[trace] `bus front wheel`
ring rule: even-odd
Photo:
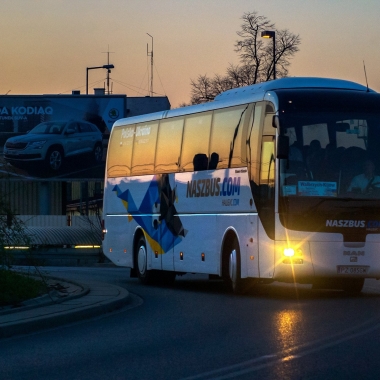
[[[241,277],[241,271],[240,252],[238,243],[236,238],[234,238],[233,242],[230,249],[228,266],[229,272],[229,281],[231,290],[235,293],[239,294],[243,293],[244,287],[244,281]]]
[[[136,260],[137,274],[139,279],[143,284],[147,284],[151,283],[153,275],[152,272],[147,269],[147,251],[145,239],[144,237],[141,237],[138,242],[137,246],[136,255]]]

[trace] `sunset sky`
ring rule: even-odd
[[[70,94],[75,88],[85,94],[86,67],[107,65],[107,51],[110,50],[110,62],[116,67],[111,71],[112,93],[122,93],[131,96],[148,96],[150,59],[147,55],[147,43],[151,52],[151,39],[147,33],[154,37],[154,92],[158,95],[167,95],[173,108],[190,99],[190,80],[201,74],[224,74],[229,63],[239,64],[239,57],[233,50],[244,12],[255,11],[267,17],[276,24],[276,29],[287,29],[301,37],[300,51],[293,58],[289,72],[289,76],[307,76],[332,77],[350,80],[365,84],[363,65],[365,61],[369,86],[380,92],[380,0],[163,0],[2,0],[0,18],[0,43],[1,67],[0,94]],[[102,69],[89,71],[89,93],[95,87],[103,87],[107,71]]]

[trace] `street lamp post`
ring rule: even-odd
[[[275,62],[276,64],[275,57],[276,50],[275,43],[275,31],[264,31],[261,33],[261,37],[266,38],[272,38],[273,40],[273,79],[276,79],[276,71]]]
[[[89,70],[98,69],[105,69],[110,70],[107,72],[111,72],[109,71],[114,68],[114,65],[112,64],[108,64],[106,65],[94,67],[87,67],[86,70],[86,95],[88,95],[88,72]]]

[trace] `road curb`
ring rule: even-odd
[[[74,281],[70,280],[70,281],[59,277],[45,276],[49,281],[57,281],[68,284],[73,284],[82,290],[77,293],[67,295],[61,294],[55,290],[50,290],[47,294],[28,300],[22,302],[21,306],[16,307],[10,306],[0,309],[0,316],[18,312],[25,311],[41,307],[57,304],[64,302],[68,300],[76,299],[82,297],[86,295],[90,292],[90,288],[84,284],[80,284]],[[32,276],[36,278],[41,278],[40,276],[36,276]]]
[[[112,290],[115,295],[108,297],[102,297],[98,301],[91,298],[91,287],[87,285],[75,283],[75,285],[81,286],[82,290],[80,293],[59,299],[55,302],[49,300],[41,300],[43,304],[35,305],[29,305],[22,308],[13,309],[10,313],[26,312],[26,314],[36,314],[35,316],[28,315],[25,319],[7,322],[0,323],[0,338],[5,338],[21,334],[25,334],[49,328],[52,328],[94,317],[116,310],[126,305],[130,302],[129,292],[125,289],[116,285],[104,284],[105,287]],[[54,280],[59,280],[66,283],[74,283],[74,281],[56,278],[55,276]],[[73,304],[69,302],[78,299],[78,305],[73,308]],[[5,315],[8,313],[1,313],[0,317]],[[66,303],[68,307],[65,311]]]

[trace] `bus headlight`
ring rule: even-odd
[[[293,248],[284,248],[284,253],[283,251],[284,256],[289,257],[293,257],[295,254],[295,252]]]
[[[283,255],[287,258],[284,258],[282,262],[285,264],[303,264],[302,250],[298,248],[299,249],[290,248],[292,247],[288,247],[283,249]]]

